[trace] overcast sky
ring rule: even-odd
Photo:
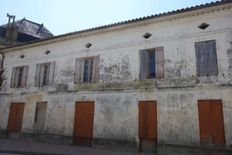
[[[16,16],[16,20],[24,18],[31,20],[38,23],[43,23],[45,27],[49,29],[53,34],[57,35],[80,30],[113,23],[136,18],[150,15],[174,10],[206,3],[215,2],[215,0],[2,0],[0,5],[0,24],[4,24],[7,23],[7,19],[6,14],[8,13]]]

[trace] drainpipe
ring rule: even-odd
[[[4,59],[5,57],[4,52],[3,54],[0,50],[0,54],[2,55],[2,59],[0,69],[3,69]]]
[[[1,87],[4,80],[3,75],[4,69],[3,68],[4,60],[5,56],[4,53],[1,52],[1,49],[0,52],[1,56],[2,54],[2,59],[0,69],[0,89],[1,91]]]

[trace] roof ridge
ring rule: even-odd
[[[24,18],[20,20],[22,20],[35,24],[39,26],[43,25],[38,23],[37,23],[33,21],[29,20],[24,17]],[[18,20],[16,21],[21,21],[19,20]]]

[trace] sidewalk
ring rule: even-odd
[[[71,145],[65,145],[49,144],[45,143],[27,142],[18,140],[0,139],[0,155],[6,153],[11,153],[27,155],[75,155],[137,155],[135,154],[142,155],[150,155],[145,153],[129,152],[115,151],[109,150],[99,149],[88,147],[83,147]]]

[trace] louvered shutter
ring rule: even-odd
[[[16,71],[16,67],[13,67],[12,72],[11,79],[11,83],[10,87],[13,88],[16,86],[15,81],[16,81],[15,78]]]
[[[156,56],[155,55],[156,61],[156,78],[163,78],[164,76],[164,52],[163,47],[157,47],[159,48],[155,48],[155,52]]]
[[[48,85],[51,85],[49,86],[53,85],[54,77],[55,65],[55,61],[51,62],[49,64],[49,77],[48,75],[49,79],[48,77],[49,82],[48,80]]]
[[[93,64],[92,77],[92,82],[98,82],[99,80],[99,68],[100,60],[100,56],[95,56],[93,60]]]
[[[197,75],[199,76],[216,75],[218,74],[217,60],[216,51],[216,43],[214,39],[213,41],[209,41],[199,42],[195,43],[196,56],[197,60]]]
[[[26,87],[27,79],[28,72],[29,66],[24,66],[23,68],[23,72],[21,80],[23,80],[19,82],[21,82],[21,87]]]
[[[35,87],[39,87],[40,85],[40,79],[41,69],[42,65],[41,64],[37,64],[36,66],[36,70],[35,81],[34,85]]]
[[[74,83],[76,83],[76,84],[81,82],[81,70],[82,62],[82,58],[77,58],[75,64],[75,70]]]
[[[208,41],[206,44],[206,48],[208,51],[208,55],[207,66],[208,64],[207,69],[208,75],[218,75],[217,59],[216,48],[216,43],[213,39],[213,41]]]
[[[149,59],[148,51],[146,50],[141,50],[140,53],[140,80],[146,80],[148,75],[148,71]]]

